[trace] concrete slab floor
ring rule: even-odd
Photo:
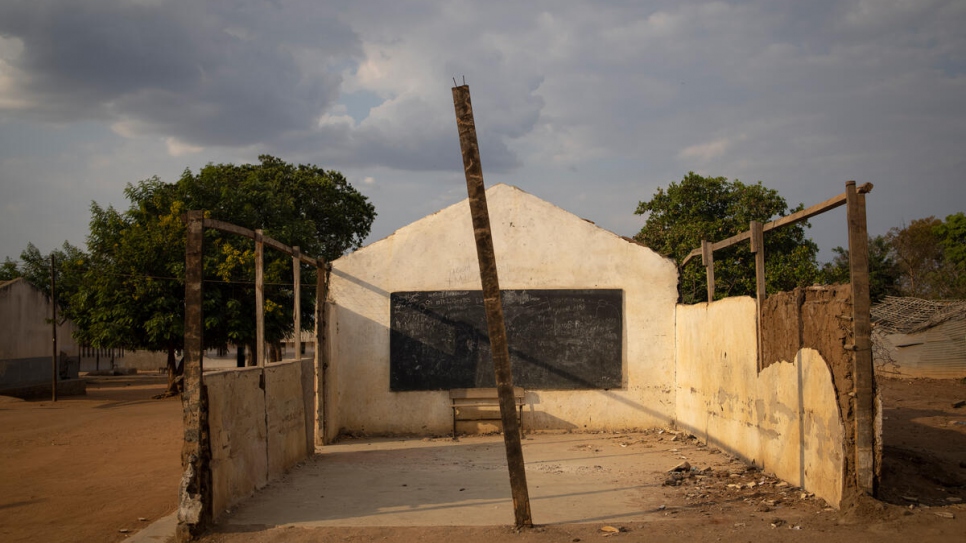
[[[514,523],[503,437],[497,435],[462,437],[457,442],[447,438],[425,439],[353,439],[321,448],[318,454],[221,517],[219,524],[235,526],[435,526],[510,525]],[[696,466],[723,458],[704,448],[673,441],[674,433],[626,434],[538,434],[525,436],[523,446],[533,520],[535,524],[612,523],[665,519],[663,485],[669,469],[686,459]]]

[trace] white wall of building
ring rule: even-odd
[[[524,419],[526,429],[559,429],[596,430],[642,428],[666,424],[674,418],[674,318],[677,272],[673,262],[638,244],[626,240],[510,185],[497,185],[486,190],[501,289],[622,289],[624,294],[623,385],[620,389],[568,391],[528,390]],[[444,434],[451,430],[451,412],[447,391],[390,392],[389,382],[390,364],[390,293],[404,291],[481,290],[477,256],[468,202],[463,201],[401,229],[390,236],[333,262],[329,285],[328,328],[329,365],[325,375],[326,438],[332,439],[338,432]]]

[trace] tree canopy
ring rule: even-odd
[[[635,239],[680,264],[691,250],[700,247],[702,240],[717,241],[748,230],[751,221],[765,222],[803,208],[789,209],[785,200],[774,190],[763,186],[761,182],[749,185],[736,180],[730,181],[723,177],[706,177],[690,172],[679,182],[673,182],[665,189],[660,187],[650,200],[640,202],[635,213],[647,216],[645,224]],[[817,246],[805,236],[806,223],[799,223],[769,232],[764,237],[766,265],[766,279],[769,293],[812,284],[817,275]],[[715,298],[738,295],[755,295],[754,257],[748,243],[741,243],[715,253]],[[707,301],[705,269],[699,264],[690,264],[681,271],[679,286],[680,300],[684,303]]]
[[[966,213],[949,214],[944,222],[932,216],[915,220],[906,226],[892,228],[884,235],[869,237],[870,296],[874,304],[887,296],[908,296],[926,299],[966,299]],[[823,283],[849,282],[849,253],[847,249],[835,247],[835,259],[823,266],[821,276]]]
[[[20,253],[20,263],[7,257],[0,268],[0,281],[22,277],[39,289],[47,296],[51,295],[51,259],[53,255],[57,278],[56,300],[63,315],[68,316],[71,309],[70,298],[80,285],[82,271],[86,265],[87,255],[80,249],[65,241],[60,249],[56,249],[44,256],[36,246],[28,242],[26,249]]]
[[[187,169],[176,183],[166,183],[155,177],[126,187],[125,194],[131,206],[123,212],[93,204],[88,240],[89,258],[82,286],[71,298],[72,314],[80,329],[81,340],[96,347],[124,347],[168,352],[171,366],[175,350],[182,349],[184,328],[185,227],[181,215],[191,209],[205,210],[206,216],[251,229],[257,229],[287,245],[299,246],[304,254],[333,259],[362,244],[375,217],[374,207],[338,173],[309,165],[290,165],[275,157],[261,155],[259,165],[207,165],[196,174]],[[251,345],[254,340],[254,241],[208,229],[205,234],[204,279],[205,347],[223,347],[229,343]],[[293,270],[290,257],[270,251],[265,251],[265,280],[266,340],[275,342],[292,331]],[[305,327],[311,325],[313,293],[307,292],[303,303]]]
[[[895,259],[889,240],[885,235],[869,236],[868,243],[870,298],[873,304],[881,301],[887,296],[896,296],[901,294],[899,285],[902,277],[901,270]],[[825,263],[822,267],[820,275],[820,282],[824,284],[843,283],[851,282],[850,271],[849,250],[836,246],[833,250],[835,256],[831,262]]]
[[[893,227],[886,235],[901,273],[899,287],[902,295],[930,299],[966,298],[966,214],[961,212],[946,217],[945,222],[932,216],[915,220],[903,227]]]

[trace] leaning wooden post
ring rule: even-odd
[[[757,221],[750,221],[750,236],[751,250],[755,255],[756,285],[757,334],[758,356],[758,370],[761,371],[764,365],[763,352],[762,315],[763,306],[766,296],[765,261],[763,235],[763,227],[761,223]]]
[[[854,358],[855,445],[856,483],[861,491],[875,495],[875,485],[874,374],[871,345],[871,335],[868,244],[865,201],[864,194],[856,190],[855,181],[847,181],[846,186],[846,198],[849,233],[850,281],[851,285]]]
[[[715,281],[714,275],[713,244],[705,240],[701,240],[702,260],[702,264],[706,267],[707,285],[707,295],[709,303],[714,301]]]
[[[264,252],[263,233],[262,229],[255,229],[255,293],[256,343],[256,351],[255,355],[258,366],[263,367],[262,377],[264,386],[265,349],[264,328],[264,260],[263,256]]]
[[[514,397],[508,346],[494,249],[492,239],[474,119],[468,85],[462,85],[452,89],[472,219],[480,269],[489,339],[495,370],[515,517],[517,527],[532,527],[532,522],[522,447]]]
[[[293,288],[294,294],[294,306],[293,310],[294,316],[294,340],[293,344],[295,351],[295,360],[301,360],[301,336],[300,291],[301,286],[300,283],[300,250],[299,246],[293,246],[293,270],[294,284]]]
[[[201,533],[211,519],[212,495],[207,399],[203,378],[203,330],[202,287],[203,211],[188,211],[187,216],[187,230],[185,284],[184,367],[182,402],[183,406],[184,441],[182,452],[182,464],[184,471],[179,490],[178,525],[178,540],[184,542]]]

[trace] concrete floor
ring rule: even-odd
[[[473,436],[455,442],[447,438],[418,440],[356,439],[325,447],[313,458],[237,506],[219,521],[223,526],[457,526],[514,524],[503,436]],[[662,518],[664,494],[661,487],[666,471],[683,460],[676,443],[633,434],[536,434],[523,440],[533,522],[539,524],[632,522]],[[687,454],[707,453],[691,448]]]

